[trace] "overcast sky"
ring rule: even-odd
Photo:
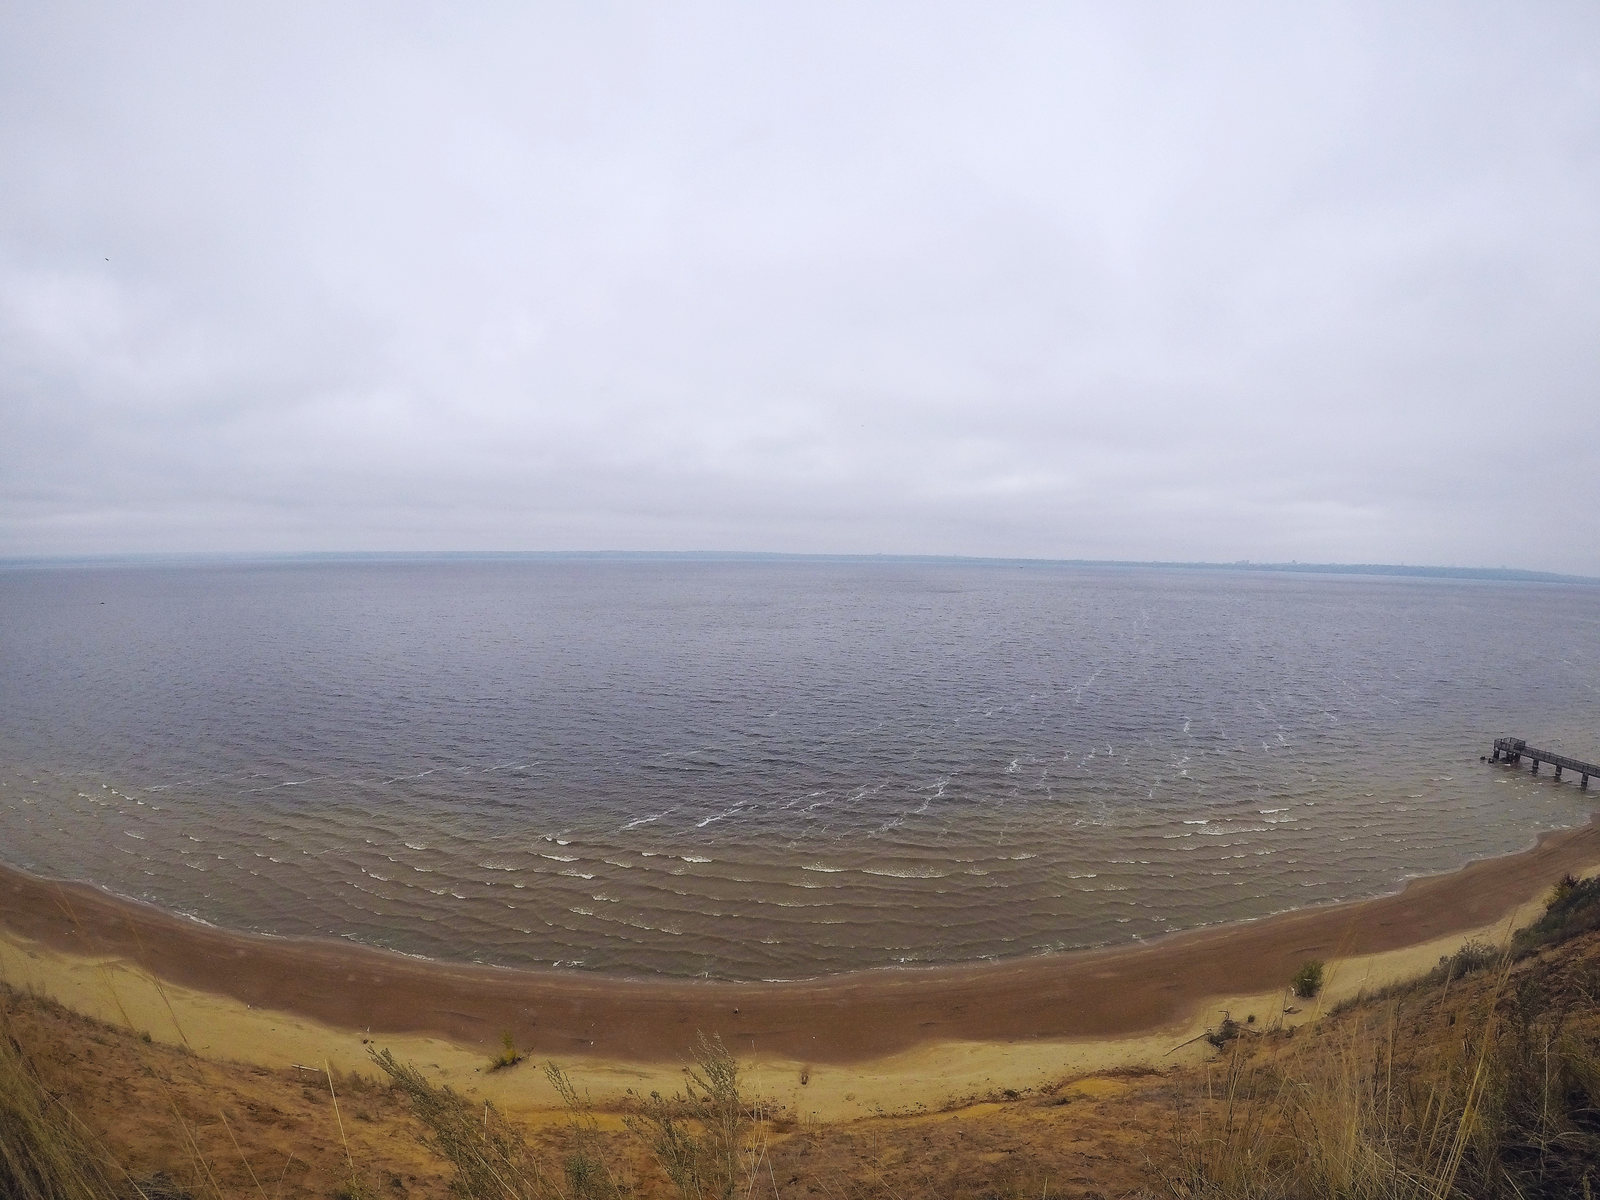
[[[0,554],[294,549],[726,549],[1155,559],[1365,561],[1529,567],[1600,575],[1600,8],[1593,4],[776,4],[27,4],[0,4]]]

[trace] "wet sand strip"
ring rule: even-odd
[[[793,983],[740,983],[628,978],[563,971],[510,970],[423,960],[340,942],[267,938],[215,929],[84,885],[43,880],[0,866],[0,923],[14,935],[70,954],[124,959],[174,984],[347,1029],[435,1035],[461,1044],[492,1046],[506,1030],[533,1054],[580,1054],[641,1063],[682,1060],[699,1031],[716,1032],[764,1054],[819,1063],[862,1062],[927,1043],[1112,1038],[1163,1028],[1187,1018],[1201,998],[1280,989],[1301,962],[1393,951],[1494,923],[1563,874],[1600,865],[1600,826],[1547,834],[1529,851],[1476,862],[1455,873],[1416,880],[1398,894],[1162,937],[1145,944],[960,967],[874,970]]]

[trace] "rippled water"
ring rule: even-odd
[[[1600,587],[945,563],[525,559],[0,570],[0,858],[42,874],[85,879],[224,926],[279,934],[337,936],[434,957],[649,973],[779,979],[896,963],[964,961],[1110,943],[1392,889],[1406,877],[1523,846],[1540,830],[1586,820],[1591,793],[1479,764],[1493,735],[1504,732],[1600,758]]]

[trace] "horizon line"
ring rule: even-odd
[[[0,569],[28,568],[200,564],[206,563],[461,560],[636,560],[904,563],[1160,569],[1356,575],[1490,580],[1495,581],[1600,584],[1600,577],[1537,570],[1525,568],[1412,564],[1305,562],[1166,560],[1137,560],[926,554],[692,550],[309,550],[301,551],[172,551],[0,556]]]

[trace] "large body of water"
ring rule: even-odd
[[[1526,846],[1539,831],[1586,821],[1594,792],[1480,764],[1494,734],[1511,733],[1588,758],[1600,756],[1600,586],[999,564],[522,559],[0,569],[0,860],[47,876],[82,879],[222,926],[274,934],[338,937],[431,957],[644,974],[784,979],[893,964],[961,962],[1101,945],[1395,889],[1405,878]]]

